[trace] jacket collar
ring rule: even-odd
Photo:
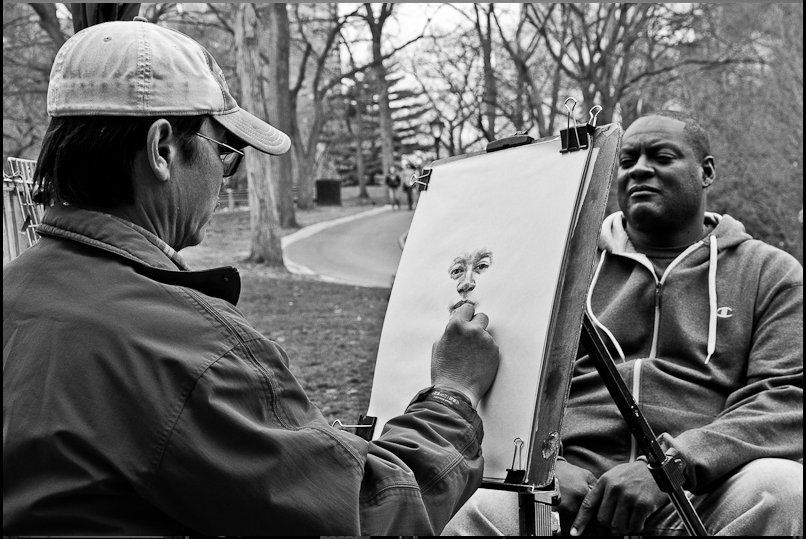
[[[78,242],[120,257],[149,277],[165,284],[189,287],[206,294],[226,300],[235,305],[238,299],[240,290],[240,280],[237,269],[233,267],[224,267],[201,271],[190,271],[180,255],[158,237],[135,224],[114,216],[100,212],[87,210],[73,206],[53,205],[44,212],[42,223],[36,228],[39,234]]]

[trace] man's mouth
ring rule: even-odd
[[[631,187],[628,191],[628,195],[639,194],[655,194],[660,193],[659,189],[645,185],[636,185],[638,186]]]

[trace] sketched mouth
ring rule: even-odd
[[[475,307],[478,303],[469,299],[461,299],[454,304],[450,306],[449,307],[449,312],[452,312],[451,313],[462,305],[467,303],[471,304]]]

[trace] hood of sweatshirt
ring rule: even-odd
[[[705,363],[709,362],[716,346],[717,302],[716,282],[718,266],[718,253],[752,239],[740,222],[728,215],[706,212],[703,222],[712,230],[709,234],[691,245],[671,262],[662,276],[657,281],[661,283],[676,265],[691,256],[695,262],[701,257],[708,257],[709,268],[708,281],[710,314],[709,319],[708,352]],[[633,259],[648,269],[655,276],[654,266],[646,255],[637,251],[628,236],[625,228],[623,212],[616,212],[607,217],[603,223],[598,244],[601,251],[601,255],[588,292],[587,311],[594,323],[610,338],[619,354],[624,358],[620,346],[611,332],[596,319],[591,307],[590,298],[602,266],[608,255],[622,256]]]

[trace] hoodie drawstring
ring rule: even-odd
[[[593,312],[591,301],[592,293],[598,279],[599,274],[604,262],[606,255],[606,251],[602,250],[599,262],[592,278],[588,291],[586,301],[586,310],[593,323],[607,335],[613,344],[622,361],[625,361],[625,356],[623,351],[615,337],[605,325],[600,322]]]
[[[707,345],[707,356],[704,364],[708,364],[715,350],[716,346],[717,312],[716,278],[717,264],[717,238],[712,234],[709,239],[710,249],[709,272],[708,280],[709,296],[709,329]]]

